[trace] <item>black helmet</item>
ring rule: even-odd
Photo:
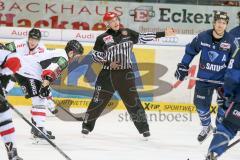
[[[217,11],[216,13],[215,11],[214,18],[214,22],[215,22],[220,19],[222,19],[226,21],[228,23],[229,22],[229,18],[226,12],[221,11]]]
[[[29,31],[28,38],[31,38],[39,40],[41,39],[41,33],[39,29],[33,28]]]
[[[66,53],[70,53],[68,52],[73,51],[77,54],[81,54],[79,55],[83,54],[84,49],[80,43],[76,40],[72,40],[68,41],[68,42],[65,48]]]

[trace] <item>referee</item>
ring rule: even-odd
[[[95,90],[91,101],[88,107],[82,126],[82,133],[87,134],[93,130],[97,119],[101,114],[107,105],[116,90],[118,92],[126,108],[130,115],[133,122],[140,134],[143,134],[144,137],[150,137],[149,127],[144,109],[139,98],[139,96],[136,89],[134,73],[132,69],[131,55],[133,46],[133,44],[140,43],[145,43],[154,39],[166,36],[174,36],[175,34],[174,30],[169,28],[164,31],[166,32],[148,33],[139,33],[134,31],[127,28],[120,28],[120,22],[119,18],[117,14],[113,12],[108,12],[104,14],[103,20],[108,28],[106,32],[98,36],[92,51],[92,57],[94,61],[103,65],[102,69],[98,76],[95,86]]]

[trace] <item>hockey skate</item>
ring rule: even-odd
[[[38,131],[33,127],[31,129],[31,134],[33,134]],[[49,135],[52,135],[52,132],[47,130],[46,129],[46,133]],[[36,126],[36,123],[33,119],[32,117],[31,119],[32,123]]]
[[[51,131],[48,131],[46,130],[42,127],[38,127],[38,129],[39,129],[48,136],[49,139],[55,139],[55,136],[53,136]],[[41,134],[37,129],[33,128],[31,130],[31,134],[32,134],[37,137],[41,137],[37,135],[41,135]],[[42,137],[43,139],[43,136]]]
[[[212,152],[208,153],[208,154],[205,160],[217,160],[216,155]]]
[[[147,141],[150,136],[151,135],[149,131],[145,131],[147,132],[142,133],[144,140]]]
[[[17,153],[17,149],[15,148],[11,148],[13,147],[13,143],[9,142],[11,143],[6,143],[5,146],[7,150],[8,158],[10,160],[24,160],[20,157],[19,157]]]
[[[198,138],[197,138],[200,143],[201,143],[212,133],[213,129],[212,125],[211,124],[208,126],[203,126],[203,127],[199,135],[198,134]]]
[[[83,136],[88,135],[90,131],[88,129],[84,128],[82,128],[82,132],[81,130]]]
[[[31,133],[33,136],[33,140],[34,140],[33,144],[44,144],[45,138],[44,136],[45,135],[47,136],[47,138],[51,139],[55,139],[55,137],[52,133],[51,131],[47,131],[45,128],[41,127],[36,127],[44,133],[44,134],[44,135],[40,132],[35,128],[33,127],[32,126]],[[36,122],[32,119],[31,119],[33,124],[36,126]]]
[[[34,140],[33,144],[46,144],[45,137],[45,135],[48,139],[53,140],[55,139],[55,136],[53,135],[52,134],[50,131],[46,131],[46,129],[42,127],[38,127],[38,129],[42,131],[44,134],[44,135],[39,131],[35,129],[32,129],[33,140]]]

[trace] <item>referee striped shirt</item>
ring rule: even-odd
[[[120,29],[119,31],[115,31],[111,29],[107,30],[106,32],[101,35],[98,36],[93,49],[92,52],[92,57],[95,62],[103,64],[103,69],[112,70],[112,68],[110,68],[110,63],[116,61],[121,66],[115,70],[129,69],[132,68],[131,55],[133,47],[133,44],[140,43],[144,44],[155,39],[156,38],[164,37],[165,36],[164,32],[150,33],[139,33],[132,30],[125,28],[127,29]]]

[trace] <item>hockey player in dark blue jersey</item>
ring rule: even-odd
[[[222,123],[218,124],[213,138],[209,147],[208,154],[206,160],[217,160],[217,158],[225,152],[228,146],[230,140],[231,140],[235,137],[237,132],[240,128],[240,48],[237,48],[231,59],[225,74],[224,83],[224,95],[227,100],[227,110],[223,119]]]
[[[182,62],[177,65],[177,69],[175,73],[175,77],[179,80],[183,81],[188,74],[189,65],[195,56],[199,53],[201,53],[200,57],[199,66],[197,77],[203,79],[219,81],[223,81],[225,72],[231,56],[235,50],[234,39],[230,34],[225,31],[227,27],[229,20],[227,13],[223,12],[216,12],[214,16],[213,29],[207,30],[200,33],[193,39],[191,43],[186,46],[185,53],[181,61]],[[200,143],[204,141],[213,129],[211,123],[210,108],[213,94],[214,90],[216,90],[222,87],[223,85],[206,82],[197,81],[194,94],[194,105],[196,106],[200,119],[202,126],[202,130],[198,136],[198,140]],[[216,121],[216,125],[220,121],[224,113],[225,100],[219,96],[217,98],[218,105],[219,107]]]
[[[231,34],[234,38],[235,36],[235,43],[239,48],[240,46],[240,10],[237,14],[239,21],[239,25],[236,27],[235,27],[228,32]]]

